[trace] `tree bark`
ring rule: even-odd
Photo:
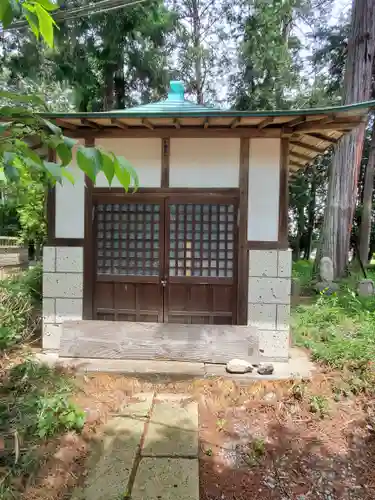
[[[202,65],[201,42],[201,27],[198,0],[192,0],[192,9],[193,31],[194,62],[196,92],[197,104],[203,104],[203,96],[202,73]]]
[[[315,220],[316,198],[316,187],[317,183],[315,174],[313,173],[310,190],[310,200],[308,205],[307,214],[307,236],[306,249],[305,253],[304,258],[308,260],[310,258],[312,245],[313,233],[315,225]]]
[[[360,231],[359,238],[359,251],[361,260],[364,265],[368,265],[369,250],[370,244],[371,226],[372,204],[375,168],[375,121],[373,121],[372,136],[368,161],[365,172],[363,199],[363,206],[362,210]]]
[[[342,139],[336,149],[331,166],[329,180],[327,200],[320,246],[322,256],[330,257],[333,263],[335,278],[343,277],[347,269],[351,227],[354,212],[357,181],[365,128],[364,125]],[[352,18],[344,80],[344,105],[369,100],[371,93],[372,73],[375,45],[375,7],[374,0],[353,0]]]

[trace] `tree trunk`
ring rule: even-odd
[[[375,122],[374,120],[372,131],[372,136],[368,161],[365,172],[363,199],[363,206],[362,210],[360,231],[359,238],[359,251],[361,260],[364,265],[368,264],[369,249],[370,245],[371,225],[372,203],[374,183],[375,165]]]
[[[335,152],[330,171],[327,200],[321,239],[321,256],[331,257],[333,263],[335,278],[343,276],[347,270],[351,227],[354,212],[357,181],[365,128],[363,125],[341,140]],[[372,72],[375,43],[375,6],[373,0],[353,0],[353,6],[351,28],[349,40],[344,82],[344,105],[369,100],[371,94]]]
[[[202,64],[201,41],[201,30],[199,8],[197,0],[192,0],[193,33],[194,60],[195,74],[196,96],[198,104],[203,104],[203,96],[202,73]]]
[[[307,211],[307,235],[306,250],[304,258],[308,260],[311,254],[312,242],[313,234],[315,223],[316,196],[316,183],[317,185],[315,174],[313,174],[310,191],[310,200]]]

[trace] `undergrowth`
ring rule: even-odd
[[[80,431],[84,425],[85,415],[70,399],[74,388],[71,379],[64,372],[28,358],[2,373],[2,385],[0,393],[0,433],[4,438],[4,445],[0,452],[0,498],[5,500],[18,498],[22,491],[23,483],[32,481],[33,477],[44,457],[41,453],[41,446],[46,438],[52,438],[67,431]]]
[[[35,309],[40,307],[42,296],[42,271],[41,266],[36,266],[17,276],[0,281],[0,350],[4,350],[12,348],[18,345],[29,338],[33,333],[37,324],[35,313]]]

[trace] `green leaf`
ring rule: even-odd
[[[19,171],[14,165],[17,159],[17,155],[15,153],[11,152],[5,152],[3,156],[4,166],[4,173],[7,179],[8,179],[14,182],[14,181],[18,181],[20,177],[20,173]]]
[[[44,161],[44,164],[45,168],[52,178],[56,180],[57,182],[61,183],[62,181],[62,169],[60,165],[53,162]]]
[[[60,128],[50,121],[46,119],[42,118],[42,121],[53,134],[61,136],[62,135],[62,131]]]
[[[28,103],[37,105],[41,106],[46,109],[47,107],[45,102],[44,99],[39,96],[35,94],[27,95],[21,95],[17,93],[13,92],[5,91],[1,90],[3,91],[0,91],[0,97],[8,99],[17,102]],[[23,108],[17,108],[20,109],[25,109]]]
[[[37,40],[39,40],[39,34],[40,34],[36,16],[32,13],[26,14],[28,13],[24,13],[25,17],[31,29]]]
[[[101,160],[99,151],[95,148],[91,147],[92,148],[87,148],[83,146],[79,146],[77,153],[77,160],[79,168],[95,183],[96,176],[100,169],[101,164]]]
[[[74,139],[71,138],[66,136],[62,136],[62,138],[64,142],[69,148],[73,148],[78,142],[78,140]]]
[[[38,2],[45,10],[49,11],[53,11],[58,9],[59,7],[59,5],[51,2],[48,0],[38,0]]]
[[[72,158],[72,150],[64,143],[62,143],[57,146],[56,151],[60,158],[62,162],[62,166],[66,166],[67,165],[71,162]]]
[[[104,151],[100,150],[101,160],[101,168],[108,181],[109,185],[111,186],[115,173],[115,169],[114,160],[112,156]]]
[[[53,49],[54,43],[54,21],[50,14],[44,9],[41,5],[35,4],[35,12],[38,18],[39,24],[39,30],[41,35],[49,47]]]
[[[4,106],[0,108],[0,117],[12,117],[17,118],[21,117],[23,119],[26,117],[32,118],[36,123],[38,119],[34,116],[32,112],[20,106]]]
[[[43,162],[37,153],[28,147],[27,147],[25,143],[23,143],[21,148],[22,154],[23,155],[30,160],[36,165],[41,167],[42,165],[43,167]]]
[[[123,163],[123,161],[126,161],[125,158],[121,157],[115,157],[114,160],[114,168],[115,174],[117,178],[126,191],[128,191],[131,180],[131,176],[129,171]]]
[[[139,186],[139,180],[138,175],[131,163],[122,156],[117,156],[118,160],[122,168],[126,170],[130,176],[129,185],[133,179],[134,189],[137,190]]]
[[[8,122],[4,123],[0,123],[0,135],[2,134],[12,126],[12,122]]]
[[[3,28],[7,28],[12,22],[13,21],[14,13],[11,4],[9,0],[0,0],[0,20],[3,26]]]
[[[61,173],[63,178],[64,177],[68,180],[73,184],[75,184],[75,178],[71,172],[65,168],[61,168]]]

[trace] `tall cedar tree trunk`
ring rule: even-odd
[[[370,148],[368,161],[365,172],[363,199],[363,206],[361,218],[361,222],[359,240],[359,247],[360,257],[364,265],[368,264],[371,229],[372,202],[374,182],[375,166],[375,121],[374,119],[372,131],[372,138]]]
[[[347,269],[350,240],[351,226],[354,213],[356,189],[365,128],[362,126],[341,140],[335,152],[330,171],[327,200],[320,246],[320,257],[326,256],[332,259],[336,278],[343,276]],[[369,100],[371,91],[372,72],[375,43],[375,0],[353,0],[352,18],[345,70],[344,87],[344,105]]]
[[[191,7],[192,11],[193,29],[193,38],[195,74],[196,94],[198,104],[203,104],[203,93],[202,70],[202,65],[201,42],[201,31],[200,16],[199,9],[198,0],[192,0]]]
[[[312,242],[313,234],[315,223],[316,198],[316,190],[317,184],[316,177],[313,172],[310,190],[310,199],[307,210],[307,225],[306,248],[304,256],[304,259],[309,259],[311,254]]]

